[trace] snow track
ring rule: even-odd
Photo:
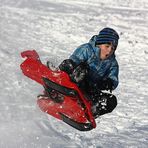
[[[0,81],[1,79],[0,88],[0,148],[7,148],[68,148],[73,147],[80,148],[128,148],[147,148],[148,142],[148,64],[148,32],[147,28],[148,24],[148,4],[147,0],[125,0],[124,2],[120,0],[107,0],[99,2],[98,0],[31,0],[0,0]],[[97,128],[88,132],[80,132],[60,121],[48,116],[44,113],[42,113],[36,104],[36,96],[44,89],[39,85],[26,77],[22,73],[19,66],[22,61],[20,53],[27,49],[36,49],[44,64],[48,59],[56,66],[64,59],[68,57],[75,48],[81,44],[87,42],[93,35],[98,33],[100,29],[107,26],[112,27],[118,31],[120,35],[120,40],[118,49],[116,52],[120,67],[120,85],[114,92],[118,99],[118,105],[114,112],[97,119]]]

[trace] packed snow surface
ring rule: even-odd
[[[148,148],[148,1],[146,0],[106,0],[102,1],[96,0],[0,0],[0,148],[88,148]],[[54,118],[42,112],[36,104],[36,96],[44,90],[40,85],[24,76],[19,67],[23,60],[20,55],[22,51],[30,49],[36,49],[40,56],[43,63],[49,60],[56,66],[64,59],[69,57],[72,52],[80,45],[89,41],[91,37],[99,32],[103,27],[113,27],[120,35],[120,39],[118,48],[116,52],[116,56],[120,66],[120,76],[119,74],[120,83],[118,87],[114,92],[118,99],[118,107],[110,114],[104,115],[96,120],[97,124],[97,128],[88,132],[81,132]]]

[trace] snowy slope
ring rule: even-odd
[[[104,1],[94,0],[20,0],[0,0],[0,148],[7,148],[67,148],[73,147],[80,148],[123,148],[127,147],[138,148],[147,148],[148,144],[148,56],[148,4],[147,0],[124,0],[106,0]],[[120,67],[120,86],[113,92],[118,98],[118,106],[113,113],[109,114],[97,119],[97,128],[88,132],[80,132],[61,122],[41,112],[36,104],[36,96],[42,91],[42,87],[26,77],[22,75],[19,66],[22,60],[19,53],[27,49],[36,49],[40,55],[43,62],[50,60],[57,66],[63,59],[68,57],[75,48],[81,44],[86,42],[90,39],[92,35],[97,34],[99,30],[106,26],[115,28],[120,34],[120,42],[117,52],[117,57]]]

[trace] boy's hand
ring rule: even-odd
[[[109,78],[106,79],[98,82],[98,87],[102,90],[108,90],[112,91],[113,89],[113,83],[111,79]]]
[[[73,72],[75,65],[75,64],[71,59],[67,59],[65,60],[59,65],[59,69],[69,74],[71,74]]]
[[[112,91],[113,89],[113,83],[111,79],[109,78],[105,80],[104,79],[104,83],[106,90],[108,90]]]
[[[71,77],[72,81],[76,82],[77,83],[81,82],[83,79],[84,81],[84,79],[88,73],[88,67],[86,63],[83,62],[79,64],[80,65],[76,67],[70,77]]]

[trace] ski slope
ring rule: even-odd
[[[102,1],[96,0],[0,0],[0,148],[88,148],[148,148],[148,28],[148,4],[147,0],[113,0],[106,0]],[[44,64],[48,59],[56,66],[64,59],[69,57],[73,50],[81,44],[89,41],[92,36],[100,31],[103,27],[111,27],[118,31],[120,35],[120,39],[118,48],[116,52],[117,57],[120,67],[120,72],[119,76],[120,82],[119,86],[114,92],[118,99],[118,106],[111,114],[105,115],[97,119],[97,128],[88,132],[81,132],[76,130],[62,122],[55,119],[40,111],[36,103],[36,97],[43,89],[40,85],[24,76],[21,71],[19,66],[23,60],[19,54],[26,49],[36,49]]]

